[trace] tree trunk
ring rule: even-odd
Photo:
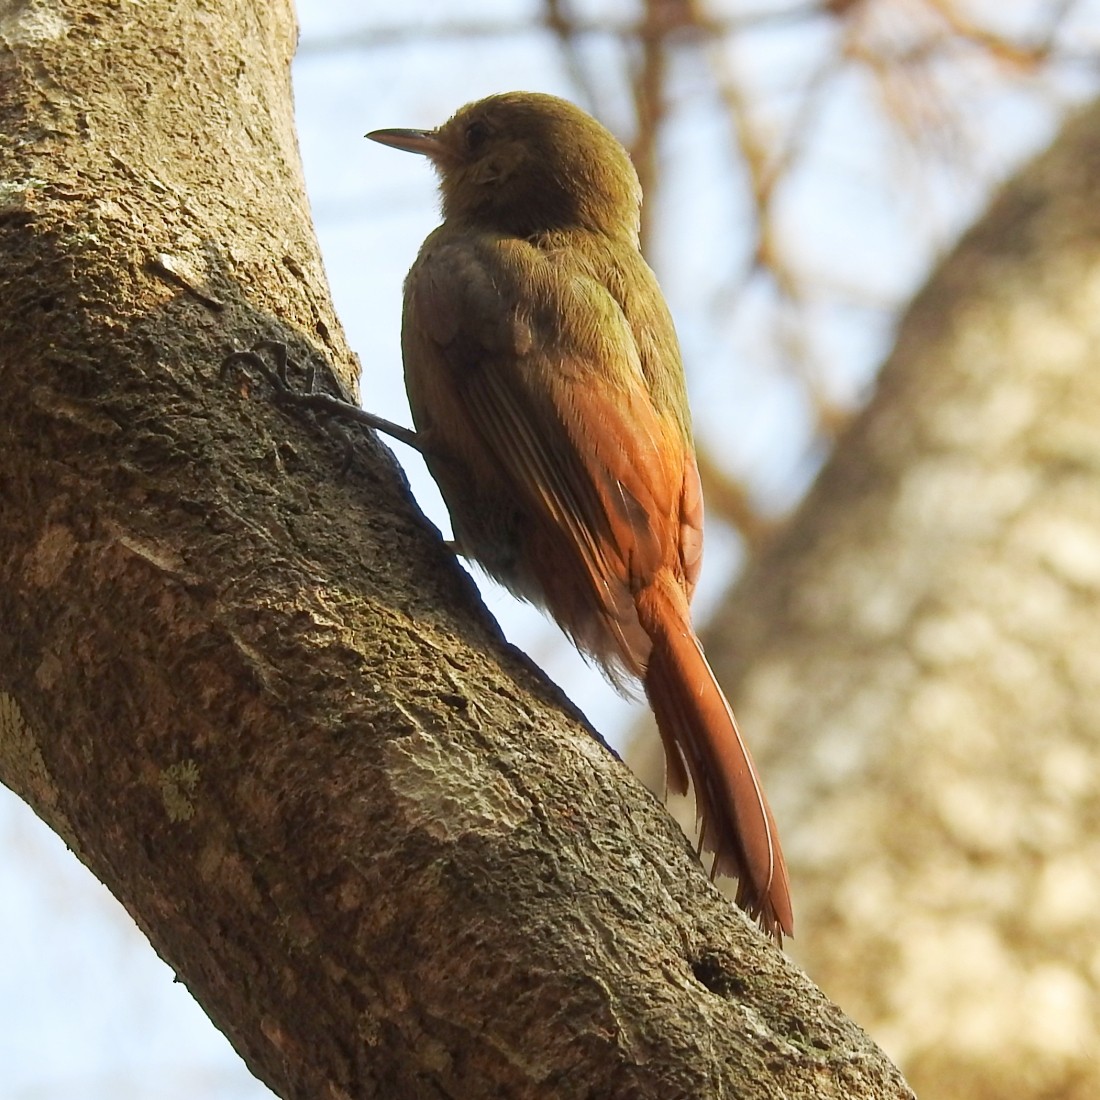
[[[932,278],[908,312],[872,403],[849,431],[793,522],[746,575],[706,643],[758,755],[788,855],[799,916],[796,954],[816,981],[896,1056],[919,1094],[946,1100],[1090,1100],[1100,1094],[1100,971],[1096,930],[1100,901],[1100,318],[1100,107],[1098,103],[1070,123],[1048,152],[1020,173]]]
[[[298,360],[328,361],[349,384],[357,371],[334,317],[308,218],[292,124],[288,73],[296,26],[280,1],[0,1],[0,302],[0,502],[0,778],[46,819],[113,891],[260,1077],[283,1097],[899,1097],[912,1095],[885,1058],[710,886],[673,823],[525,660],[504,644],[468,580],[415,509],[389,452],[365,441],[349,475],[339,475],[342,449],[329,433],[276,407],[248,375],[219,373],[226,352],[262,337],[285,340]]]

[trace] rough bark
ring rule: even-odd
[[[918,1093],[947,1100],[1084,1100],[1100,1095],[1100,988],[1096,928],[1100,902],[1100,307],[1100,107],[1098,103],[1070,122],[1049,151],[1020,173],[942,265],[908,311],[872,402],[842,442],[791,526],[743,578],[707,643],[758,754],[785,843],[800,921],[795,953],[816,981],[895,1055]]]
[[[297,357],[327,360],[349,384],[357,370],[334,318],[309,221],[292,127],[288,71],[296,29],[288,4],[268,1],[4,0],[0,5],[0,508],[0,779],[35,807],[116,895],[259,1076],[283,1097],[903,1097],[911,1094],[886,1059],[710,886],[668,816],[495,630],[461,571],[414,508],[387,450],[364,442],[350,475],[340,476],[341,447],[316,426],[280,411],[248,377],[218,373],[225,352],[261,337],[286,339]]]

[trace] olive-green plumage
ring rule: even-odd
[[[690,626],[689,603],[702,562],[702,504],[678,343],[659,285],[638,249],[640,186],[625,150],[601,124],[563,99],[517,91],[470,103],[435,131],[383,130],[367,135],[386,144],[428,155],[440,174],[444,223],[427,238],[406,280],[402,341],[407,389],[422,451],[448,505],[458,549],[518,595],[544,607],[617,684],[640,678],[655,712],[667,755],[670,786],[685,791],[689,775],[696,791],[706,847],[715,851],[715,868],[739,876],[738,900],[776,937],[793,930],[786,871],[772,816],[730,709]]]

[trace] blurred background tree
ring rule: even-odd
[[[462,103],[500,89],[527,88],[563,94],[600,116],[631,148],[646,190],[645,243],[676,317],[687,363],[709,509],[708,562],[698,606],[714,623],[708,647],[759,756],[791,861],[800,932],[792,950],[818,982],[897,1059],[921,1096],[1090,1097],[1100,1093],[1100,980],[1097,737],[1100,732],[1100,411],[1094,361],[1100,350],[1100,119],[1095,108],[1065,129],[1051,155],[999,188],[1098,88],[1099,0],[726,0],[415,2],[367,13],[349,0],[306,0],[296,80],[300,137],[335,299],[363,363],[363,403],[381,414],[404,420],[397,342],[401,277],[434,220],[433,182],[425,164],[359,142],[368,128],[435,125]],[[5,1098],[246,1097],[264,1095],[119,909],[19,802],[0,801],[3,836],[0,1082]],[[620,746],[634,716],[537,615],[487,591],[510,636],[533,654]],[[414,457],[404,453],[419,499],[442,527],[446,516]],[[630,751],[660,789],[647,732]]]
[[[967,1097],[1095,1097],[1100,1080],[1096,914],[1100,896],[1100,791],[1096,785],[1100,702],[1100,314],[1096,309],[1100,272],[1100,103],[1068,123],[1048,153],[1015,176],[909,306],[871,402],[847,429],[796,516],[754,559],[713,623],[707,649],[740,707],[743,725],[766,738],[760,758],[784,836],[802,924],[794,952],[817,981],[892,1051],[920,1096]],[[642,741],[634,764],[654,776],[653,751]]]

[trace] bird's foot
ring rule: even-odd
[[[318,391],[316,384],[316,370],[310,363],[304,366],[304,386],[299,390],[289,381],[289,371],[298,367],[290,358],[288,346],[281,341],[261,340],[250,349],[234,351],[221,362],[221,374],[224,379],[232,370],[243,367],[255,369],[271,387],[276,404],[308,410],[332,418],[350,421],[364,428],[369,428],[387,435],[419,451],[423,450],[422,442],[415,431],[375,415],[343,399]],[[269,353],[273,362],[269,365],[261,352]]]

